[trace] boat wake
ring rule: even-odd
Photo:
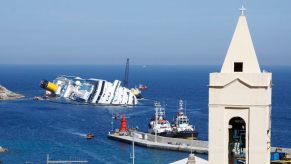
[[[75,132],[70,133],[81,137],[82,137],[86,138],[86,134],[85,133]]]
[[[66,129],[65,132],[67,133],[81,137],[86,138],[86,135],[88,134],[84,133],[78,132],[72,129]]]

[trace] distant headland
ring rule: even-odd
[[[0,100],[12,100],[21,98],[25,97],[23,95],[15,93],[5,88],[4,86],[0,85]]]

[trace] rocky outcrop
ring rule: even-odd
[[[4,87],[0,85],[0,100],[10,100],[22,98],[24,97],[23,95],[15,93],[11,91],[10,91]]]
[[[0,153],[4,153],[8,152],[8,149],[1,146],[0,147]],[[1,161],[0,160],[0,162],[1,162]]]

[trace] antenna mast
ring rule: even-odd
[[[128,83],[129,71],[129,58],[127,58],[125,71],[124,82],[124,87],[128,87]]]

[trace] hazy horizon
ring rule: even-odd
[[[25,1],[17,0],[1,2],[0,8],[0,64],[8,64],[33,65],[37,64],[78,65],[123,65],[128,56],[131,60],[131,65],[209,65],[218,66],[222,64],[238,20],[240,13],[239,9],[242,1],[233,1],[227,0],[215,2],[209,0],[203,1],[177,1],[159,0],[137,1],[131,0],[117,1],[109,0],[105,1],[95,0],[82,1],[74,0],[29,0]],[[245,12],[260,65],[291,65],[291,32],[291,13],[290,9],[291,1],[287,0],[276,1],[272,0],[263,1],[256,0],[243,2],[248,11]]]

